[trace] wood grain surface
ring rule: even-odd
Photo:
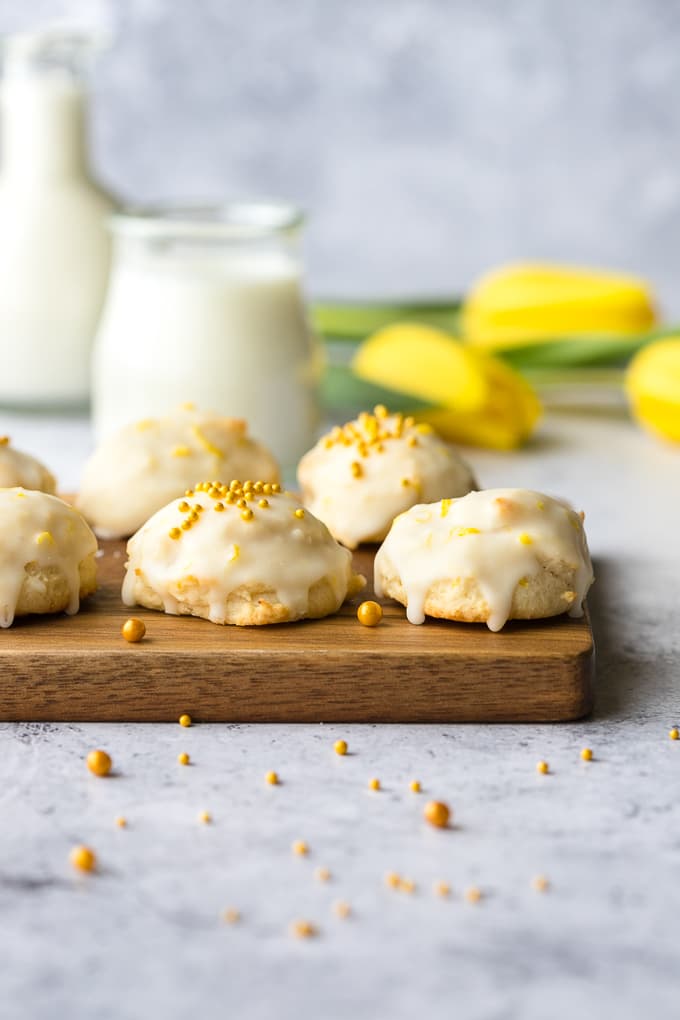
[[[551,721],[579,718],[591,709],[594,662],[594,649],[588,617],[510,624],[495,635],[484,626],[428,620],[421,627],[408,624],[402,607],[386,601],[383,622],[376,628],[361,627],[355,616],[361,598],[374,597],[370,590],[325,620],[253,628],[223,627],[201,620],[124,607],[119,598],[126,552],[123,542],[102,542],[103,556],[98,560],[99,588],[75,616],[25,617],[0,634],[0,719],[29,721],[173,721],[184,711],[201,721],[302,722],[323,721],[374,722]],[[120,636],[121,625],[132,614],[145,621],[148,634],[140,644],[129,644]],[[373,554],[364,550],[355,556],[356,568],[371,578]]]

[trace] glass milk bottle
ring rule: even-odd
[[[2,135],[2,155],[0,170],[0,405],[20,408],[65,407],[85,404],[88,397],[91,347],[106,288],[111,245],[105,223],[114,203],[90,178],[87,155],[85,73],[93,52],[93,40],[85,36],[54,31],[6,37],[0,44],[3,61],[3,79],[0,91]]]
[[[93,416],[96,435],[100,439],[130,421],[169,412],[190,401],[201,409],[247,420],[251,434],[266,443],[289,472],[313,442],[317,424],[317,387],[320,365],[318,351],[306,317],[298,246],[302,220],[300,212],[285,203],[241,203],[210,209],[172,209],[114,216],[111,222],[114,239],[114,258],[109,289],[96,340],[93,362]]]

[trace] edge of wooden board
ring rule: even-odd
[[[512,654],[481,658],[477,654],[425,655],[419,651],[390,656],[362,648],[332,650],[269,654],[267,649],[170,652],[154,649],[153,668],[147,669],[143,647],[98,653],[82,649],[67,657],[46,652],[10,662],[0,655],[5,681],[0,684],[0,719],[7,721],[175,721],[183,711],[204,722],[472,722],[565,721],[581,718],[592,709],[595,656],[588,630],[580,649],[572,655],[557,654],[521,663]]]

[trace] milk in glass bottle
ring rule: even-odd
[[[95,47],[90,36],[52,31],[6,37],[2,42],[3,78],[0,94],[2,152],[0,175],[0,405],[18,408],[56,408],[83,405],[88,399],[90,351],[105,292],[109,266],[110,242],[105,220],[115,204],[90,177],[87,154],[85,74]]]

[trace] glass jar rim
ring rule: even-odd
[[[152,240],[189,239],[224,240],[250,240],[293,233],[301,227],[305,219],[303,211],[292,203],[279,200],[251,200],[209,205],[172,205],[123,208],[109,217],[108,224],[114,235]]]
[[[0,33],[0,54],[4,60],[31,60],[40,59],[57,60],[80,53],[87,54],[104,49],[109,45],[110,36],[104,31],[92,31],[55,25],[39,29],[15,32]]]

